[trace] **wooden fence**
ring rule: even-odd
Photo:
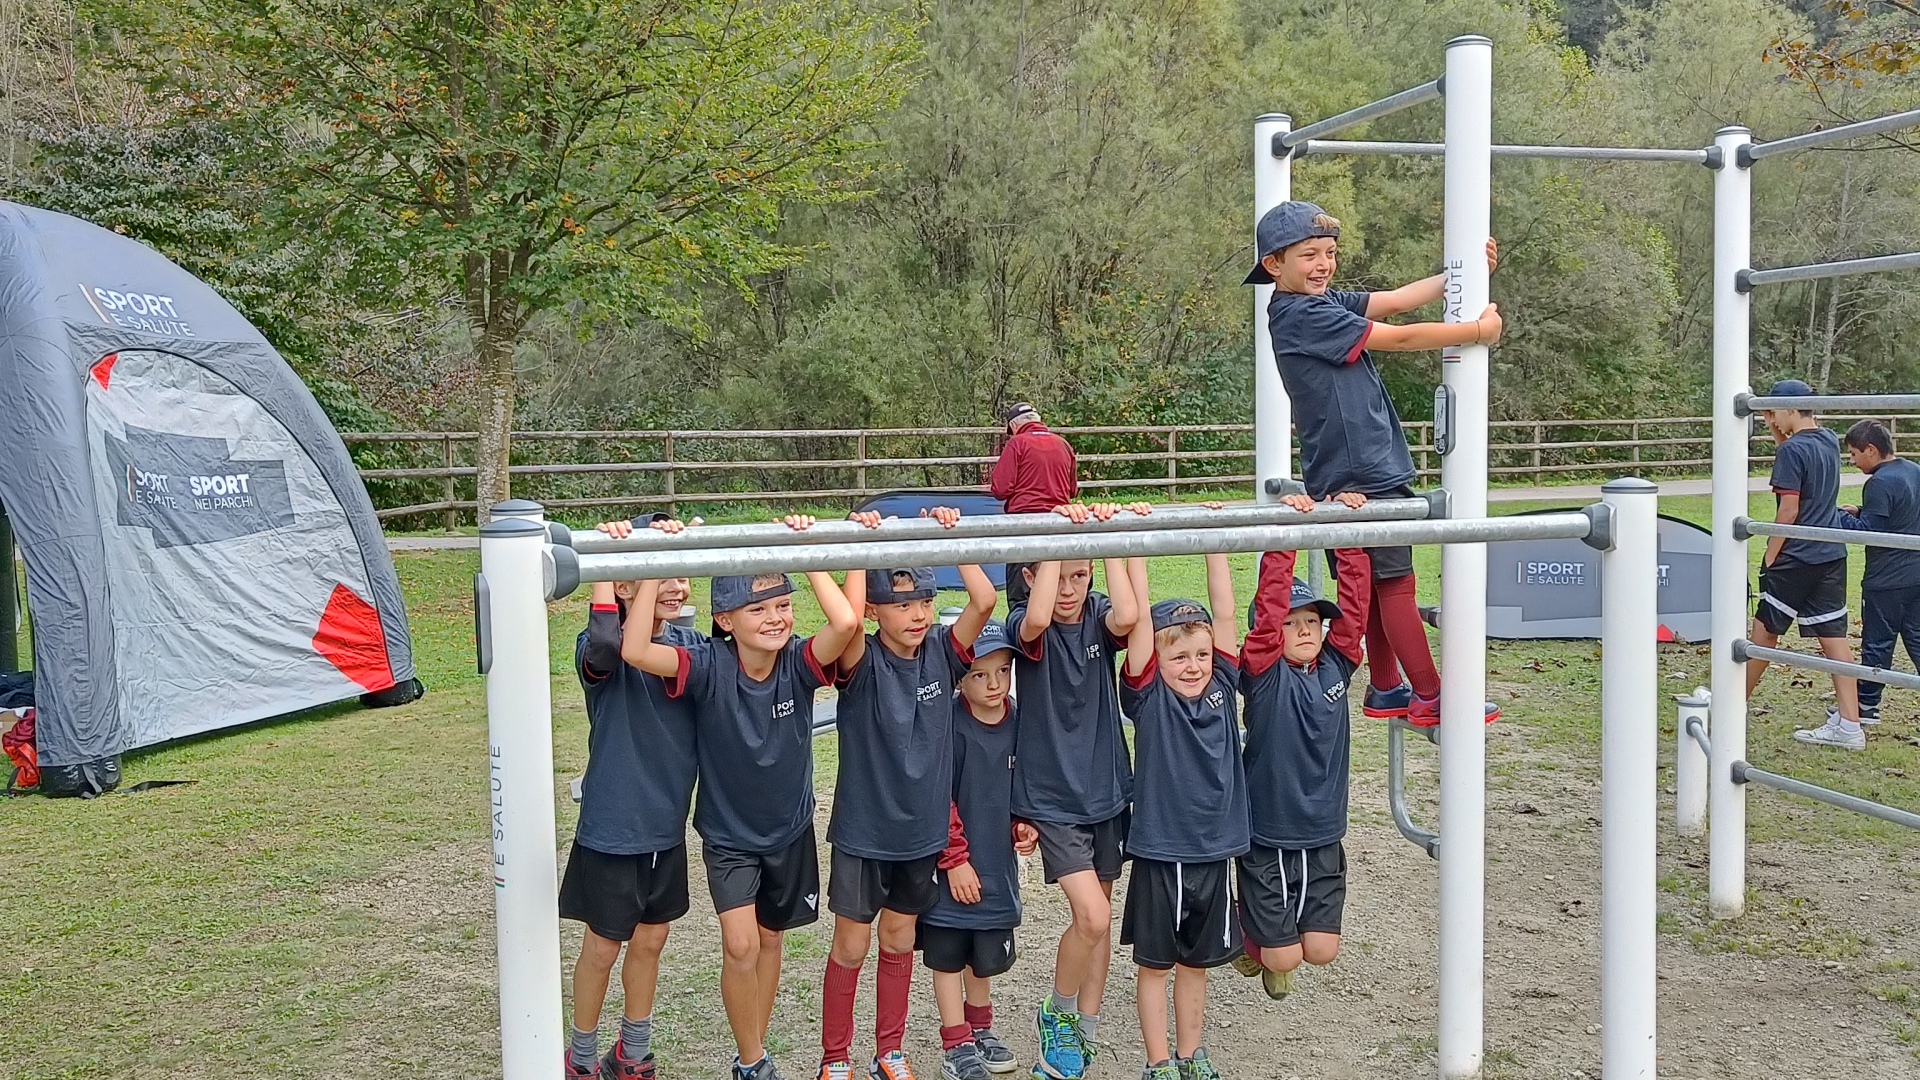
[[[691,508],[748,503],[788,506],[852,503],[880,493],[905,488],[981,491],[1003,433],[989,426],[912,429],[535,431],[513,433],[513,492],[557,509]],[[1710,466],[1710,419],[1704,417],[1492,421],[1489,473],[1498,481],[1598,478],[1626,471],[1655,476],[1699,475]],[[1252,424],[1056,427],[1077,449],[1084,491],[1162,491],[1174,499],[1183,491],[1217,491],[1251,484]],[[475,432],[344,432],[381,518],[455,527],[474,513]],[[1403,425],[1421,480],[1436,480],[1440,470],[1429,421]],[[1880,416],[1900,439],[1903,420],[1909,444],[1920,437],[1920,415]],[[1753,452],[1756,465],[1771,460],[1772,441],[1757,423]],[[1822,421],[1843,428],[1858,416],[1823,416]]]

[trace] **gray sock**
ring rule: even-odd
[[[1095,1038],[1099,1019],[1098,1014],[1090,1014],[1083,1012],[1077,1012],[1080,1031],[1083,1041],[1092,1042]]]
[[[646,1057],[649,1052],[651,1029],[651,1015],[638,1020],[629,1019],[623,1016],[620,1023],[620,1039],[623,1049],[623,1055],[629,1060],[638,1061]]]
[[[1051,992],[1049,1004],[1055,1011],[1077,1013],[1077,995],[1063,995],[1056,991]]]
[[[571,1039],[569,1049],[569,1058],[573,1065],[584,1068],[596,1066],[598,1062],[598,1031],[597,1026],[592,1030],[581,1030],[576,1026],[571,1029]]]

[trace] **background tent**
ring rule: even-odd
[[[23,551],[33,629],[40,760],[49,786],[99,784],[121,751],[363,694],[383,704],[417,696],[405,609],[377,518],[344,445],[305,386],[261,334],[214,291],[145,245],[65,215],[0,201],[0,495]]]

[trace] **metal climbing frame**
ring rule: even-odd
[[[1760,648],[1746,644],[1748,535],[1790,535],[1784,526],[1747,521],[1750,414],[1769,408],[1891,410],[1920,406],[1920,395],[1843,395],[1775,398],[1753,395],[1749,386],[1751,290],[1765,285],[1846,275],[1920,268],[1920,252],[1883,255],[1801,266],[1757,269],[1751,266],[1751,166],[1772,156],[1920,126],[1920,110],[1912,110],[1768,142],[1756,142],[1744,126],[1723,127],[1715,136],[1714,181],[1712,523],[1710,760],[1707,775],[1710,826],[1709,909],[1714,918],[1733,918],[1745,912],[1745,783],[1786,780],[1746,765],[1745,657],[1762,655]],[[1765,657],[1810,668],[1816,658],[1794,653],[1778,657]],[[1863,534],[1844,532],[1823,539],[1861,543]],[[1805,794],[1814,787],[1794,780],[1789,789]],[[1899,684],[1891,672],[1884,681]]]

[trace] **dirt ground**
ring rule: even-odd
[[[1821,845],[1769,840],[1752,848],[1749,916],[1731,925],[1704,919],[1705,843],[1677,841],[1663,821],[1660,964],[1660,1076],[1688,1077],[1920,1077],[1914,1044],[1920,961],[1914,905],[1920,855],[1881,843],[1839,837]],[[1488,1077],[1598,1078],[1598,771],[1580,748],[1504,723],[1490,737],[1486,999]],[[1338,962],[1303,974],[1300,991],[1278,1005],[1228,967],[1212,973],[1206,1045],[1227,1077],[1360,1078],[1432,1075],[1436,1007],[1435,864],[1396,833],[1387,817],[1379,728],[1357,734],[1347,933]],[[484,846],[462,843],[335,900],[344,913],[364,913],[377,934],[415,936],[367,946],[421,957],[386,969],[410,1011],[444,1012],[457,1043],[488,1052],[493,938]],[[717,993],[717,923],[711,914],[695,849],[693,913],[674,927],[655,1013],[656,1047],[666,1077],[722,1077],[731,1049]],[[1037,863],[1029,868],[1020,960],[995,993],[1002,1034],[1028,1061],[1035,1050],[1030,1010],[1049,985],[1052,944],[1065,923],[1065,903],[1040,881]],[[789,934],[783,990],[770,1043],[789,1080],[805,1080],[817,1066],[818,990],[828,933],[824,924]],[[1100,1035],[1113,1049],[1093,1070],[1104,1077],[1131,1077],[1142,1064],[1130,963],[1116,944]],[[907,1048],[923,1077],[938,1077],[937,1021],[924,969],[917,969]],[[1410,749],[1414,794],[1431,793],[1433,752],[1417,742]],[[856,1055],[871,1047],[871,961],[857,1012]],[[376,1027],[351,1034],[373,1058],[393,1058]],[[579,932],[568,926],[563,947],[571,959]],[[829,798],[823,795],[819,823],[824,837]],[[607,1037],[619,1004],[608,1004]]]

